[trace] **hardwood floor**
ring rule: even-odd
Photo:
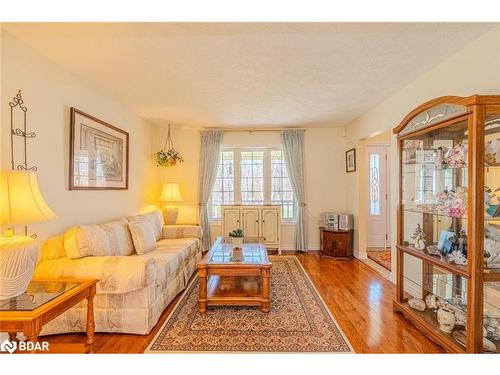
[[[320,257],[318,252],[305,253],[294,253],[299,259],[320,294],[357,353],[438,353],[443,352],[440,348],[425,337],[408,321],[403,318],[400,314],[392,312],[392,301],[395,295],[395,286],[358,260],[344,261],[337,261]],[[160,328],[178,300],[178,295],[163,313],[159,321],[149,335],[137,335],[96,333],[94,347],[97,353],[142,353]],[[66,343],[85,342],[85,334],[68,334],[49,336],[42,338],[52,343]]]

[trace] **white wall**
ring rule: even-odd
[[[18,89],[22,89],[25,104],[28,108],[28,129],[37,133],[37,138],[28,141],[28,153],[29,165],[36,165],[38,169],[38,180],[43,195],[49,205],[58,216],[54,221],[32,225],[29,230],[38,233],[41,240],[52,234],[58,233],[75,224],[101,222],[138,212],[158,194],[157,176],[151,157],[151,126],[130,112],[122,105],[97,89],[89,86],[82,80],[49,61],[4,31],[1,35],[2,44],[1,91],[2,120],[1,129],[1,166],[3,170],[10,170],[10,115],[8,104]],[[70,108],[73,106],[129,132],[130,140],[129,189],[118,191],[68,191],[68,182]]]
[[[468,96],[475,94],[500,94],[500,26],[484,35],[398,92],[375,107],[348,125],[348,136],[351,147],[358,147],[359,143],[372,135],[392,129],[400,122],[407,113],[425,101],[441,96],[448,95]],[[360,210],[358,202],[359,190],[359,171],[348,176],[348,194],[349,210],[355,214],[356,218],[355,224],[358,236],[365,236],[359,231],[358,222]],[[393,156],[391,162],[392,177],[391,196],[391,210],[395,213],[397,209],[398,186],[396,138],[393,136],[391,140]],[[396,222],[394,219],[391,233],[396,233]],[[395,255],[393,258],[392,270],[396,270]],[[359,247],[359,239],[355,238],[355,247]],[[395,251],[394,247],[396,239],[393,235],[393,255]]]

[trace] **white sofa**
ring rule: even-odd
[[[195,270],[197,262],[201,259],[201,227],[194,225],[163,225],[162,215],[158,210],[150,213],[131,217],[104,224],[83,226],[71,228],[63,234],[48,239],[44,245],[34,275],[34,279],[87,278],[99,279],[94,303],[95,325],[96,332],[114,332],[140,334],[148,334],[157,322],[161,314],[174,297],[184,289]],[[84,332],[86,328],[86,300],[72,308],[44,326],[41,335],[77,332]],[[149,222],[154,232],[156,248],[143,254],[136,253],[129,226],[133,222]]]

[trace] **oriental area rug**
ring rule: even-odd
[[[355,352],[318,293],[296,256],[269,256],[273,266],[271,272],[271,311],[265,314],[257,307],[209,307],[206,314],[199,314],[198,309],[198,277],[194,278],[161,328],[146,350],[147,353],[190,352],[303,352],[348,353]]]
[[[368,258],[372,260],[391,272],[391,250],[368,250],[367,253]]]

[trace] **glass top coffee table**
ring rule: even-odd
[[[60,280],[32,280],[24,293],[16,297],[0,300],[0,332],[7,332],[11,342],[17,342],[17,332],[23,332],[28,342],[37,343],[39,335],[43,325],[60,315],[81,301],[87,300],[87,339],[84,345],[76,344],[52,345],[48,348],[50,352],[93,352],[94,332],[94,320],[93,299],[96,293],[96,284],[99,280],[58,279]]]
[[[208,306],[219,306],[223,305],[234,306],[238,305],[247,306],[259,306],[263,312],[270,312],[270,272],[272,265],[268,258],[267,249],[260,238],[245,238],[241,248],[234,249],[229,239],[218,237],[210,250],[198,265],[199,287],[199,313],[205,313]]]

